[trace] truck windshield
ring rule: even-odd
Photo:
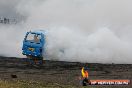
[[[29,41],[37,43],[40,43],[41,35],[39,34],[31,33],[30,32],[27,36],[26,40]]]

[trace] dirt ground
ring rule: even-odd
[[[20,80],[22,80],[42,82],[46,84],[53,83],[61,84],[66,85],[80,86],[80,82],[79,77],[81,74],[80,72],[83,65],[84,67],[86,63],[72,62],[54,61],[50,61],[46,60],[44,65],[40,67],[33,66],[29,66],[25,65],[22,58],[4,57],[0,57],[0,79],[3,80],[10,80],[14,79],[10,76],[12,75],[16,75],[18,77],[15,79]],[[132,64],[104,64],[90,63],[88,64],[89,70],[90,79],[130,79],[131,81],[132,77]],[[129,88],[131,88],[132,84],[131,85],[130,83]],[[120,87],[123,88],[125,87]]]

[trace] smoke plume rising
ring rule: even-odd
[[[46,53],[47,59],[59,60],[68,61],[89,62],[102,63],[132,63],[131,55],[132,49],[132,12],[132,1],[130,0],[74,0],[34,0],[30,1],[24,0],[13,0],[12,3],[15,3],[11,11],[8,15],[12,14],[20,19],[27,19],[22,21],[16,25],[12,25],[9,27],[2,25],[0,31],[2,34],[0,37],[2,37],[0,46],[1,48],[0,53],[1,55],[21,57],[21,50],[22,42],[25,32],[34,29],[41,29],[43,28],[48,30],[46,37],[47,42],[46,47]],[[1,12],[7,14],[8,10],[11,10],[7,6],[13,5],[5,0],[7,5],[4,5],[5,8],[1,7],[5,12]],[[13,50],[15,52],[10,52]],[[18,48],[18,50],[15,49]]]

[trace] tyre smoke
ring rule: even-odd
[[[19,47],[16,42],[18,40],[19,44],[22,45],[20,43],[23,39],[24,33],[29,30],[36,29],[40,29],[44,28],[44,29],[48,30],[47,36],[46,39],[47,40],[46,47],[46,55],[47,59],[66,61],[79,62],[102,63],[124,63],[122,64],[128,63],[132,64],[131,56],[132,58],[132,29],[132,9],[131,11],[132,5],[131,6],[132,1],[130,0],[75,0],[34,0],[30,1],[24,0],[20,0],[19,2],[14,0],[14,2],[18,2],[17,3],[14,8],[13,11],[18,14],[14,14],[17,16],[19,14],[19,18],[21,18],[20,16],[27,20],[22,21],[19,25],[14,25],[11,29],[9,28],[8,27],[9,31],[5,31],[3,30],[7,28],[6,27],[2,28],[1,33],[6,34],[10,34],[5,37],[16,38],[17,34],[18,35],[17,39],[12,40],[14,42],[9,44],[7,40],[11,40],[8,38],[4,40],[6,41],[1,40],[1,46],[3,43],[2,47],[6,47],[1,50],[0,52],[1,54],[4,49],[4,54],[6,55],[10,54],[15,56],[19,56],[17,51],[7,53],[7,46],[11,46],[12,47],[8,47],[10,50],[15,47],[13,46]],[[18,49],[19,52],[21,52],[21,49]],[[20,29],[19,27],[20,24]]]

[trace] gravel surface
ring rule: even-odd
[[[50,61],[46,60],[43,66],[28,66],[23,62],[23,58],[5,57],[0,57],[0,79],[3,80],[11,80],[15,79],[20,80],[28,80],[46,83],[54,83],[66,85],[70,85],[79,86],[80,84],[80,82],[79,77],[81,73],[80,73],[82,66],[85,66],[86,64],[87,63],[72,62],[54,61]],[[132,77],[132,64],[102,64],[92,63],[88,63],[90,79],[130,79],[131,81]],[[16,78],[12,78],[12,75],[16,75],[18,77]]]

